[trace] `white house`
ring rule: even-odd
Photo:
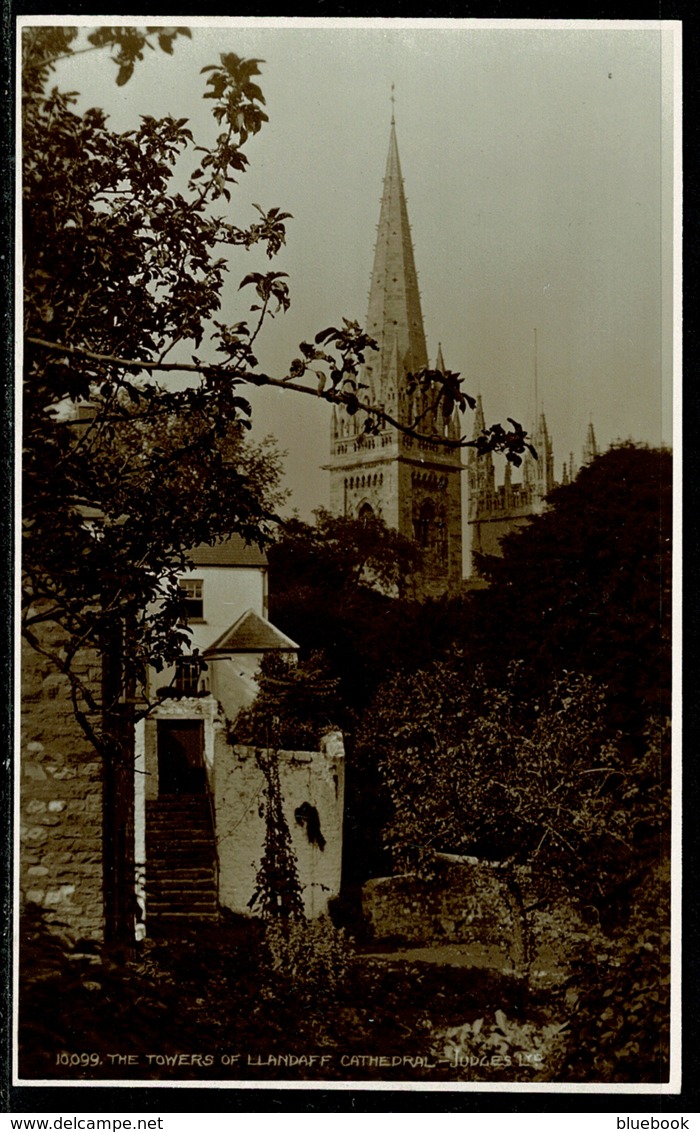
[[[191,631],[191,650],[203,663],[185,658],[177,665],[158,674],[156,682],[159,691],[181,696],[209,692],[220,704],[227,718],[232,721],[241,709],[251,703],[256,693],[255,675],[263,655],[272,650],[295,656],[299,647],[267,620],[268,590],[268,570],[266,557],[258,547],[235,535],[215,546],[199,546],[190,553],[193,567],[183,574],[179,583]]]
[[[141,934],[174,923],[216,918],[220,907],[249,915],[265,834],[265,777],[251,750],[233,745],[231,723],[256,694],[256,676],[262,657],[271,650],[295,657],[299,646],[267,620],[267,563],[263,552],[234,535],[220,545],[198,547],[189,554],[193,565],[179,581],[191,631],[191,652],[170,669],[154,674],[151,695],[159,701],[136,729],[135,849],[140,868],[136,897],[142,912]],[[278,753],[284,810],[295,849],[306,912],[311,916],[323,913],[340,886],[344,766],[342,738],[338,735],[315,752]],[[310,838],[308,816],[312,811],[322,836]]]

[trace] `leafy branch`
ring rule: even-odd
[[[526,448],[536,456],[534,448],[526,441],[527,433],[514,421],[513,430],[507,431],[497,424],[476,440],[469,440],[464,437],[454,440],[432,433],[423,433],[411,424],[405,424],[382,407],[360,399],[358,389],[367,388],[357,381],[350,364],[347,330],[335,331],[342,356],[340,367],[330,354],[314,350],[305,363],[296,358],[292,363],[288,377],[280,378],[225,365],[208,365],[198,360],[191,363],[129,358],[101,353],[79,346],[64,344],[29,335],[26,341],[45,350],[85,359],[103,365],[120,367],[132,373],[192,373],[207,378],[226,378],[260,387],[272,387],[321,398],[332,404],[343,406],[349,414],[364,413],[371,419],[372,428],[366,428],[365,432],[378,432],[382,425],[391,427],[412,438],[429,443],[438,443],[449,449],[476,447],[481,454],[487,451],[505,453],[507,458],[518,465],[521,461],[520,455]],[[250,361],[241,332],[247,330],[246,324],[240,323],[230,329],[216,322],[222,346],[232,360],[237,355]],[[283,308],[288,303],[285,284],[265,282],[271,276],[249,276],[240,286],[254,282],[263,300],[261,320],[273,295]],[[316,388],[295,381],[311,368],[311,360],[331,362],[330,389],[325,374],[321,373]],[[468,405],[472,399],[462,392],[460,397]],[[356,361],[364,360],[361,351],[355,354]],[[346,324],[360,331],[357,323]],[[447,381],[460,375],[448,374]],[[260,323],[249,340],[259,332]],[[440,379],[446,376],[435,371]],[[301,343],[302,350],[309,344]],[[272,273],[277,277],[284,273]]]

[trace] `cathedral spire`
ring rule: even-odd
[[[495,490],[495,468],[492,453],[488,452],[480,455],[475,447],[468,448],[467,461],[469,496],[469,511],[470,519],[476,518],[479,512],[483,507],[488,505]],[[477,395],[472,436],[472,440],[476,441],[485,430],[485,419],[481,395]]]
[[[475,410],[473,431],[472,435],[472,439],[477,439],[480,434],[485,430],[485,420],[483,408],[482,398],[481,394],[478,394],[476,400],[476,406]]]
[[[587,432],[586,440],[583,451],[582,462],[585,465],[592,463],[599,453],[593,425],[592,421],[589,421]]]
[[[380,400],[389,402],[388,388],[396,379],[391,362],[394,349],[398,350],[399,369],[403,373],[414,372],[428,365],[428,361],[417,276],[394,122],[392,117],[389,147],[372,272],[366,325],[367,331],[378,343],[378,353],[369,353],[366,369],[369,383]]]
[[[415,577],[415,593],[422,597],[441,595],[459,588],[463,571],[461,477],[462,467],[459,446],[443,442],[459,440],[461,424],[458,408],[445,421],[438,380],[434,389],[423,389],[423,383],[409,383],[406,376],[429,368],[415,262],[396,137],[392,92],[392,119],[365,328],[377,344],[377,350],[368,350],[360,379],[369,399],[397,422],[413,430],[409,434],[385,421],[377,432],[364,432],[361,413],[351,414],[341,407],[336,415],[344,427],[331,435],[331,512],[355,518],[370,510],[420,547],[420,565]],[[478,468],[489,492],[493,474],[492,461]],[[440,347],[435,369],[447,374]]]

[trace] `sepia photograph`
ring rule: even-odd
[[[674,664],[674,447],[678,447],[680,23],[665,21],[52,17],[17,19],[17,416],[18,546],[14,1084],[562,1091],[679,1091],[679,691]]]

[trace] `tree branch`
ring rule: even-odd
[[[292,380],[275,378],[265,374],[256,374],[249,371],[230,370],[223,366],[178,362],[165,362],[128,359],[113,355],[106,355],[80,347],[53,342],[29,335],[27,341],[44,349],[79,357],[102,364],[118,366],[133,371],[142,371],[150,373],[182,372],[214,377],[229,377],[257,387],[272,387],[320,398],[337,405],[353,404],[361,411],[419,441],[440,445],[448,450],[474,446],[472,442],[465,439],[453,440],[433,434],[426,434],[402,423],[378,406],[359,401],[355,393],[345,393],[341,390],[324,390],[296,383]]]

